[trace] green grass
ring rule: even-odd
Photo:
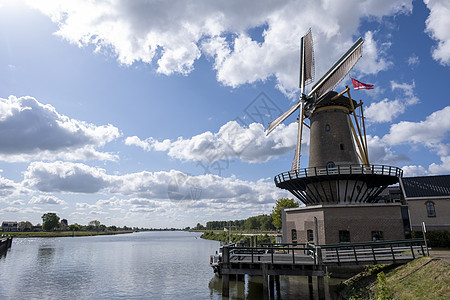
[[[341,294],[344,299],[415,299],[450,299],[450,265],[446,262],[442,260],[430,257],[421,257],[401,266],[396,267],[387,265],[381,266],[373,266],[369,267],[363,272],[340,284],[338,288]]]
[[[102,232],[84,231],[57,231],[49,232],[41,231],[39,232],[5,232],[6,235],[12,236],[17,238],[40,237],[61,237],[84,236],[107,235],[111,235],[127,233],[131,233],[134,231],[106,231]]]

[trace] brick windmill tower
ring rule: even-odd
[[[314,60],[312,35],[311,30],[301,39],[300,64],[300,96],[298,102],[279,117],[270,123],[267,133],[268,135],[283,121],[298,110],[298,130],[296,150],[291,170],[275,176],[276,187],[288,190],[306,206],[295,209],[285,209],[283,216],[283,237],[286,242],[314,242],[318,244],[330,244],[342,242],[356,242],[383,239],[404,239],[404,231],[401,204],[377,203],[377,197],[388,185],[397,184],[402,174],[402,170],[396,167],[370,164],[369,161],[362,103],[352,99],[348,87],[340,93],[332,91],[347,74],[361,57],[363,40],[359,38],[353,45],[312,87],[309,93],[305,94],[305,86],[314,80]],[[303,126],[310,127],[309,168],[300,169],[300,161]],[[305,123],[309,118],[309,125]]]

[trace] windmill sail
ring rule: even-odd
[[[269,123],[269,127],[266,135],[270,134],[276,127],[293,113],[300,107],[300,102],[302,101],[299,101],[295,104],[280,116],[271,122]]]
[[[300,65],[300,83],[301,93],[305,92],[304,91],[304,85],[308,84],[314,80],[314,58],[313,43],[311,29],[309,29],[306,35],[301,38]],[[290,108],[284,113],[273,121],[269,123],[269,127],[267,131],[266,135],[270,134],[276,127],[298,109],[302,100],[300,100]]]
[[[354,44],[337,62],[312,88],[308,95],[308,99],[309,98],[316,94],[316,98],[319,99],[323,95],[332,90],[348,73],[353,67],[362,55],[362,47],[363,41],[360,37]]]
[[[298,123],[297,142],[295,151],[294,158],[291,170],[294,171],[299,170],[300,165],[301,147],[302,139],[303,123],[304,107],[304,103],[301,101]]]
[[[301,48],[300,59],[300,88],[304,88],[304,85],[307,85],[314,81],[314,68],[315,70],[314,62],[314,58],[313,41],[312,37],[311,28],[310,28],[305,36],[301,37],[301,45],[300,50]]]

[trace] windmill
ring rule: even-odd
[[[362,203],[372,203],[378,201],[377,197],[388,185],[397,183],[402,174],[402,170],[395,167],[369,164],[366,134],[365,130],[363,106],[362,101],[357,102],[351,98],[349,86],[339,93],[332,91],[354,66],[361,56],[363,40],[359,38],[335,64],[315,83],[306,95],[304,87],[314,81],[314,56],[312,35],[310,30],[301,39],[300,50],[300,93],[299,100],[285,112],[270,123],[267,131],[268,135],[282,122],[295,112],[299,111],[297,140],[294,158],[291,170],[275,176],[275,182],[277,187],[288,190],[306,205]],[[309,127],[310,131],[309,160],[308,168],[300,169],[300,159],[303,125]],[[309,119],[309,125],[304,123],[304,119]]]
[[[270,123],[267,131],[267,135],[271,133],[277,126],[296,111],[299,110],[297,140],[294,158],[291,170],[294,171],[299,169],[300,161],[303,125],[309,126],[304,123],[304,119],[309,118],[320,103],[325,99],[325,95],[329,92],[344,78],[357,62],[361,56],[363,40],[360,37],[348,50],[320,79],[311,89],[308,95],[304,93],[306,85],[314,82],[314,55],[312,34],[310,28],[306,35],[301,38],[300,51],[300,76],[299,81],[300,93],[299,100],[294,105],[281,115]],[[359,125],[355,111],[355,105],[351,99],[348,87],[345,91],[337,95],[333,100],[337,99],[338,97],[347,92],[350,99],[351,112],[354,116],[355,126],[350,122],[354,133],[353,137],[358,147],[359,151],[358,155],[361,162],[366,165],[369,165],[367,151],[367,144],[366,139],[362,137],[361,127],[365,128]],[[359,135],[356,134],[355,127],[358,129]],[[362,104],[358,106],[362,108]]]

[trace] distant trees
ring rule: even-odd
[[[192,229],[197,230],[204,230],[205,228],[202,224],[198,223],[197,223],[196,227]]]
[[[247,218],[242,220],[226,221],[210,221],[206,223],[206,230],[222,230],[225,228],[233,230],[262,230],[266,231],[270,230],[274,230],[275,228],[272,223],[272,218],[268,215],[258,215],[260,216],[255,216]]]
[[[270,216],[272,217],[272,224],[277,228],[281,228],[282,226],[282,219],[281,212],[282,208],[294,208],[299,207],[299,202],[289,198],[279,198],[281,199],[277,200],[275,205],[272,210],[272,212]]]
[[[54,230],[54,229],[58,227],[60,218],[55,214],[57,213],[47,213],[42,216],[43,223],[42,226],[43,230],[48,231]]]
[[[18,223],[18,230],[21,231],[32,231],[33,226],[31,222],[27,221],[23,221]]]

